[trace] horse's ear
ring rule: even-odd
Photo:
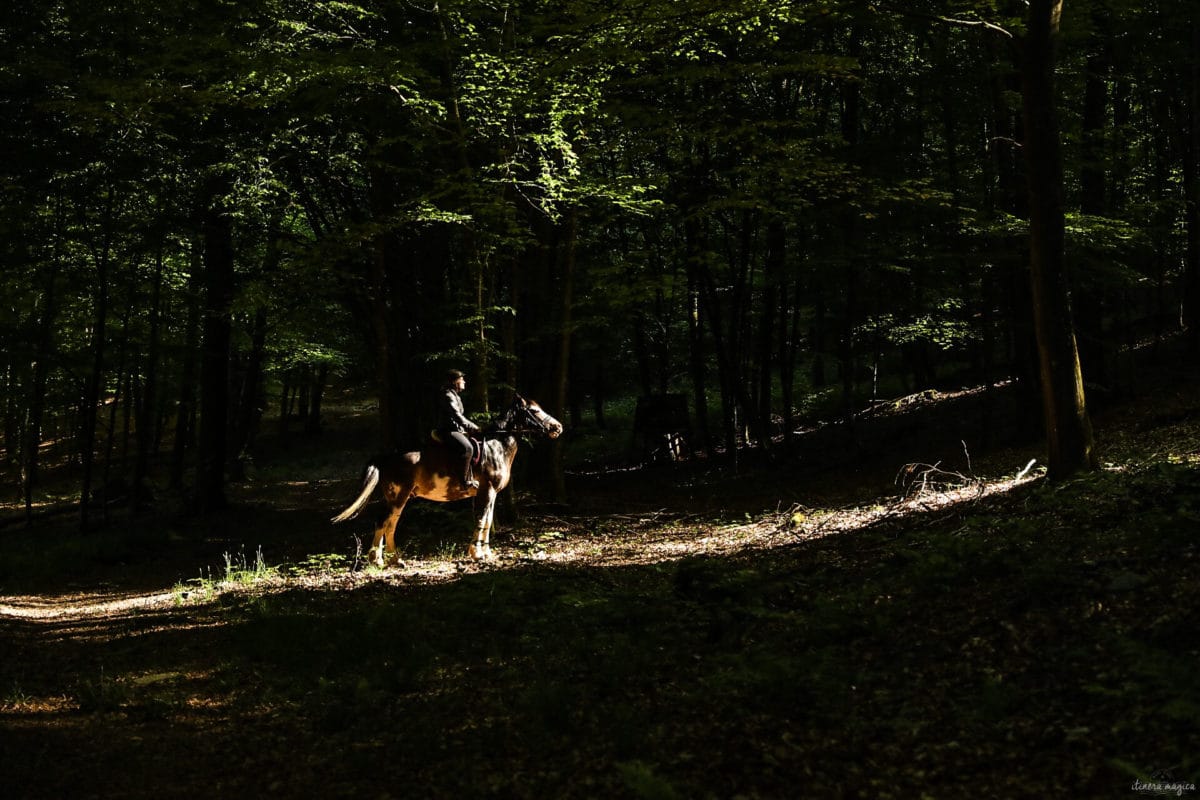
[[[523,406],[529,405],[524,397],[518,392],[514,392],[514,398],[516,402]]]

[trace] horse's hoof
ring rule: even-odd
[[[470,558],[476,561],[485,561],[493,558],[490,547],[484,546],[470,545],[468,553]]]

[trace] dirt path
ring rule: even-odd
[[[98,618],[169,606],[175,601],[175,592],[165,591],[151,594],[99,593],[82,593],[54,596],[18,596],[0,597],[0,617],[28,620],[78,620]]]
[[[386,569],[270,567],[257,576],[242,572],[230,580],[185,581],[142,590],[114,588],[112,581],[146,585],[145,571],[216,572],[212,564],[194,563],[186,567],[148,563],[136,583],[128,575],[98,580],[93,587],[61,592],[0,595],[0,619],[61,622],[93,620],[209,603],[224,593],[269,592],[288,588],[351,589],[371,584],[438,583],[486,571],[518,569],[534,564],[569,567],[623,567],[778,548],[864,528],[894,516],[919,512],[934,513],[1010,490],[1034,479],[1027,474],[1019,479],[998,480],[953,488],[926,488],[903,500],[819,511],[797,506],[740,523],[717,523],[700,515],[685,515],[663,509],[635,514],[610,514],[602,517],[542,515],[530,518],[505,536],[493,561],[478,563],[452,557],[408,557]]]

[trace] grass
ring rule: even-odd
[[[18,680],[14,679],[11,683],[8,689],[0,698],[0,708],[8,710],[20,710],[33,704],[35,698],[24,690],[21,684]]]
[[[209,600],[227,589],[253,587],[278,582],[282,577],[281,569],[266,564],[261,545],[256,550],[253,562],[249,562],[243,549],[236,557],[227,552],[223,554],[224,570],[219,576],[202,572],[198,578],[176,584],[174,591],[176,604],[198,600]],[[343,556],[333,554],[323,557],[312,557],[290,571],[298,575],[313,571],[319,564],[327,570],[333,564],[344,560]]]

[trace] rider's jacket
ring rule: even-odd
[[[458,392],[452,388],[446,388],[439,402],[438,430],[446,432],[475,433],[481,429],[465,417],[464,405]]]

